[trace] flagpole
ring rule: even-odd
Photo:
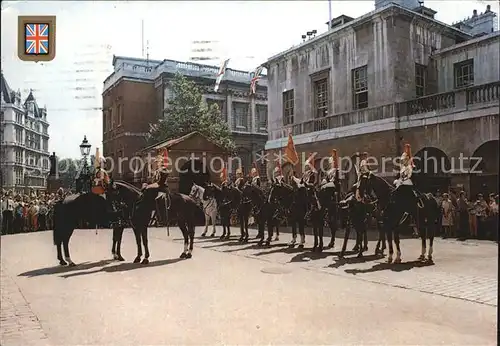
[[[328,31],[330,31],[332,28],[332,5],[331,0],[328,0],[329,14],[329,27]]]

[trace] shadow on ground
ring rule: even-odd
[[[82,276],[100,273],[104,273],[123,272],[143,268],[157,267],[167,265],[174,264],[185,259],[176,258],[174,259],[169,259],[153,261],[146,265],[139,263],[122,263],[118,265],[113,266],[103,267],[97,270],[87,271],[81,271],[63,275],[59,277],[65,278],[69,278],[78,276]]]
[[[404,262],[399,264],[380,263],[376,264],[371,268],[367,269],[346,269],[345,272],[354,275],[368,273],[376,272],[386,270],[390,270],[394,272],[399,272],[411,270],[411,269],[425,267],[434,265],[434,262],[422,261],[417,260],[417,261]]]
[[[350,264],[358,264],[373,261],[384,258],[384,255],[379,255],[371,254],[373,255],[369,255],[360,257],[348,257],[340,258],[333,261],[336,261],[332,264],[328,265],[328,268],[336,268],[336,269],[342,266]]]
[[[103,260],[95,262],[84,262],[72,267],[68,266],[63,266],[61,265],[52,267],[36,269],[19,274],[17,276],[34,277],[45,275],[49,275],[58,274],[75,271],[86,270],[91,269],[97,267],[102,267],[115,261],[111,259]]]

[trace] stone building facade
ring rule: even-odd
[[[104,81],[103,104],[103,154],[108,157],[131,157],[146,145],[146,135],[151,125],[166,115],[168,100],[173,96],[169,85],[177,72],[196,82],[201,89],[207,103],[217,103],[224,118],[228,123],[245,169],[249,169],[255,159],[255,153],[263,151],[267,137],[267,80],[265,75],[259,80],[255,94],[250,93],[251,72],[235,70],[228,68],[217,92],[214,92],[215,78],[219,68],[215,66],[169,60],[149,60],[116,56],[113,60],[114,72]],[[114,176],[132,181],[133,174],[127,167],[122,167],[120,174],[117,170]]]
[[[386,176],[392,176],[397,165],[393,158],[399,157],[404,143],[410,143],[416,157],[437,157],[438,165],[450,167],[461,155],[469,158],[476,155],[485,147],[497,149],[482,156],[483,165],[489,168],[488,189],[499,190],[492,177],[498,177],[498,157],[498,149],[499,55],[500,33],[487,28],[480,33],[473,34],[435,20],[433,10],[423,6],[410,8],[416,4],[407,0],[399,4],[380,2],[374,11],[355,19],[345,16],[333,19],[331,30],[271,58],[264,64],[268,71],[269,138],[266,147],[266,152],[275,153],[283,151],[288,133],[292,131],[297,150],[302,153],[317,152],[319,160],[336,148],[341,156],[350,157],[355,153],[367,151],[378,162],[371,167]],[[434,190],[455,186],[476,192],[478,183],[473,182],[477,175],[469,173],[469,162],[464,169],[436,167],[431,174],[427,168],[416,175],[423,189]],[[346,186],[354,182],[354,171],[344,166]],[[277,162],[268,165],[268,175]],[[294,171],[301,171],[301,167],[294,167]],[[489,8],[485,16],[491,16]],[[381,165],[383,157],[387,162]]]
[[[39,107],[33,94],[31,91],[23,102],[20,91],[12,91],[2,72],[1,77],[1,107],[0,111],[1,143],[1,186],[5,189],[13,189],[18,191],[39,190],[46,190],[46,179],[49,172],[49,158],[50,154],[48,150],[49,138],[48,130],[49,126],[46,108]]]

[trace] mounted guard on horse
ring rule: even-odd
[[[409,211],[413,209],[416,204],[420,209],[424,207],[424,204],[420,197],[421,194],[415,189],[412,179],[412,175],[414,166],[413,159],[411,153],[411,148],[410,144],[405,144],[404,152],[402,154],[400,158],[400,170],[394,182],[396,188],[393,194],[395,199],[405,204],[403,208],[405,211],[402,216],[400,223],[404,223],[410,214]]]
[[[256,167],[253,167],[251,170],[250,175],[251,173],[251,185],[253,185],[260,188],[261,184],[260,177],[259,173]]]

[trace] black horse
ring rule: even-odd
[[[408,203],[408,201],[402,201],[395,192],[395,188],[384,179],[373,174],[369,174],[361,177],[359,189],[362,196],[372,191],[377,196],[379,208],[383,214],[383,226],[386,232],[389,249],[388,263],[392,263],[393,259],[393,246],[392,242],[393,234],[397,252],[396,256],[395,263],[401,263],[400,237],[399,232],[401,227],[407,226],[411,218],[404,215],[409,215],[416,221],[422,243],[422,250],[419,259],[425,261],[426,247],[426,241],[429,237],[428,261],[432,263],[433,243],[436,230],[441,213],[440,207],[438,201],[430,194],[424,194],[416,192],[415,203]]]
[[[339,185],[334,183],[335,182],[331,181],[324,184],[320,185],[317,191],[317,197],[321,206],[324,210],[324,216],[326,220],[326,223],[330,229],[331,237],[330,243],[327,246],[327,248],[333,248],[335,244],[335,238],[338,227],[339,212],[338,207],[338,189]]]
[[[363,201],[358,201],[354,196],[354,191],[353,191],[347,195],[344,200],[340,201],[339,206],[339,211],[343,211],[347,219],[345,227],[345,231],[343,243],[339,258],[343,258],[345,254],[348,241],[351,230],[351,228],[354,228],[356,235],[356,243],[353,250],[358,252],[357,257],[363,257],[363,252],[368,250],[367,227],[367,218],[368,218],[371,205],[368,204]]]
[[[69,247],[69,242],[74,230],[77,228],[79,223],[86,222],[98,226],[107,227],[110,221],[112,221],[113,215],[109,212],[108,203],[105,198],[90,192],[67,195],[62,201],[58,202],[54,205],[53,226],[53,238],[54,244],[57,248],[57,255],[60,265],[64,265],[69,264],[71,267],[75,265],[70,256]],[[63,259],[61,247],[64,249],[64,257]]]
[[[325,219],[326,213],[326,209],[320,202],[318,195],[318,191],[314,184],[304,182],[306,188],[307,194],[307,198],[309,209],[307,218],[311,221],[313,232],[314,241],[312,251],[322,252],[324,248],[323,238],[324,234]]]
[[[307,189],[304,183],[293,176],[290,181],[291,185],[275,183],[274,188],[271,192],[270,196],[271,200],[279,202],[282,210],[286,213],[286,217],[287,225],[292,227],[292,239],[288,245],[293,248],[297,242],[297,230],[301,237],[298,247],[303,248],[305,244],[305,235],[306,217],[308,213],[309,207],[307,193]]]
[[[243,188],[242,195],[242,199],[250,201],[253,215],[255,219],[255,222],[258,228],[258,234],[256,238],[259,239],[258,245],[262,246],[264,242],[266,223],[268,226],[268,238],[265,243],[269,246],[272,239],[273,229],[276,223],[273,219],[275,208],[269,200],[264,190],[257,186],[246,183]]]
[[[249,237],[248,228],[250,214],[252,210],[252,204],[250,199],[243,195],[243,190],[247,182],[239,188],[233,188],[236,200],[236,210],[240,227],[241,237],[240,235],[239,241],[244,243],[248,242]]]
[[[170,223],[172,221],[176,222],[182,233],[184,240],[184,249],[179,258],[192,258],[192,253],[194,245],[195,227],[195,220],[193,216],[202,211],[202,207],[192,198],[185,194],[172,192],[167,193],[159,196],[156,200],[157,211],[163,219]],[[156,190],[160,193],[159,189]]]
[[[223,232],[220,238],[222,240],[226,240],[230,238],[231,232],[231,216],[235,202],[235,198],[234,191],[228,187],[224,185],[220,187],[210,182],[205,185],[205,198],[215,198],[217,202],[217,206],[223,228]]]
[[[135,211],[136,205],[142,196],[142,192],[136,187],[124,181],[118,180],[113,182],[113,189],[110,189],[109,193],[117,211],[118,211],[118,222],[113,228],[113,242],[111,250],[114,260],[125,261],[121,254],[121,244],[124,228],[132,225],[131,219]],[[134,233],[135,235],[135,228]]]
[[[269,214],[268,225],[271,225],[268,242],[269,243],[272,237],[272,231],[276,227],[276,236],[275,240],[279,240],[279,226],[285,221],[287,225],[292,225],[292,240],[288,246],[295,246],[297,234],[297,224],[301,238],[299,246],[303,247],[305,243],[305,219],[307,211],[307,202],[305,186],[301,189],[297,188],[292,180],[293,186],[286,183],[281,180],[272,179],[270,189],[268,193],[268,204]]]

